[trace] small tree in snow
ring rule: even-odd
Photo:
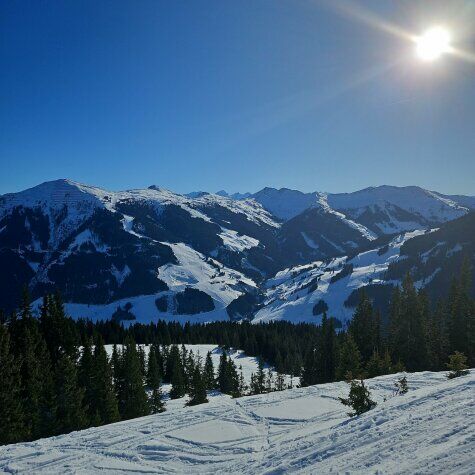
[[[339,398],[341,403],[352,408],[353,412],[348,413],[349,417],[357,416],[366,412],[372,409],[376,406],[376,402],[372,401],[370,397],[370,393],[364,384],[363,380],[358,381],[354,380],[350,382],[350,390],[348,398]]]
[[[408,391],[407,377],[405,376],[404,376],[400,378],[394,383],[395,387],[395,394],[398,395],[402,395],[407,393]]]
[[[450,371],[446,376],[450,379],[468,374],[467,357],[463,353],[456,351],[455,353],[449,356],[449,361],[446,365]]]

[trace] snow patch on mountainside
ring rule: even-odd
[[[167,401],[167,412],[33,442],[0,447],[0,471],[8,473],[44,473],[50,475],[67,473],[104,474],[131,473],[270,474],[297,473],[308,474],[349,473],[360,474],[377,473],[472,474],[475,437],[473,421],[475,417],[474,395],[475,375],[473,369],[468,376],[447,380],[444,373],[426,372],[407,374],[409,393],[401,396],[394,396],[394,382],[402,375],[389,375],[367,380],[367,385],[378,406],[361,416],[350,419],[338,398],[348,395],[348,384],[340,382],[236,399],[217,394],[211,395],[209,404],[183,408],[183,400]]]
[[[275,320],[287,320],[295,323],[306,322],[318,324],[321,319],[321,315],[313,315],[313,307],[322,299],[328,306],[328,314],[344,322],[352,317],[354,309],[345,306],[345,302],[353,291],[369,284],[393,283],[382,280],[383,276],[391,262],[399,259],[401,246],[408,240],[426,231],[412,231],[394,238],[382,252],[378,248],[357,254],[354,258],[341,257],[333,259],[329,262],[318,261],[308,265],[287,269],[278,273],[274,278],[268,280],[266,284],[267,289],[264,304],[254,317],[253,324]],[[338,273],[343,271],[345,264],[353,267],[352,273],[337,280]]]
[[[223,228],[222,227],[222,231],[219,235],[223,241],[224,245],[230,250],[239,252],[259,245],[259,241],[256,239],[249,236],[238,234],[236,231]]]
[[[327,212],[333,214],[338,217],[345,222],[351,227],[355,229],[361,233],[365,238],[371,241],[376,239],[377,237],[375,234],[364,226],[348,218],[342,213],[335,210],[330,207],[328,203],[328,195],[324,193],[320,193],[318,196],[318,202],[321,207]]]
[[[328,196],[328,203],[333,209],[342,210],[360,210],[361,213],[367,208],[378,204],[382,209],[389,204],[395,205],[404,210],[417,215],[430,221],[447,221],[462,216],[468,211],[467,208],[459,205],[453,200],[441,196],[433,192],[415,186],[401,187],[385,186],[372,187],[351,193],[332,194]]]

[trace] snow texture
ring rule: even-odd
[[[296,323],[303,322],[319,324],[322,317],[313,315],[313,307],[320,300],[324,300],[328,306],[328,314],[344,322],[352,317],[354,309],[350,307],[345,307],[344,303],[353,291],[369,284],[377,284],[392,283],[384,280],[384,274],[390,263],[401,258],[400,253],[401,246],[408,240],[425,232],[423,231],[414,231],[395,237],[390,243],[383,254],[378,248],[357,254],[354,258],[341,257],[333,259],[329,262],[317,261],[307,265],[286,269],[267,281],[266,299],[263,307],[254,315],[253,324],[275,320],[286,320]],[[353,264],[353,273],[343,278],[331,283],[332,278],[341,271],[345,264]]]
[[[288,473],[317,474],[340,473],[365,474],[473,474],[475,466],[473,456],[475,448],[475,373],[473,369],[468,376],[447,380],[444,373],[427,372],[408,374],[409,393],[399,396],[394,395],[393,384],[400,375],[389,375],[367,380],[368,386],[378,404],[376,408],[356,418],[349,418],[338,398],[347,395],[349,386],[341,382],[235,399],[217,394],[210,397],[209,404],[183,408],[183,400],[168,401],[167,411],[163,413],[37,441],[0,447],[0,472],[5,473],[83,474],[166,473],[213,474],[217,473],[248,474],[281,474]]]

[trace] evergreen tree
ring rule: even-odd
[[[50,360],[50,356],[43,338],[39,332],[36,322],[31,329],[26,331],[23,349],[21,368],[23,394],[24,412],[28,422],[30,438],[34,440],[38,438],[53,435],[56,429],[56,410],[54,402],[54,387],[53,374]]]
[[[316,384],[318,383],[318,373],[317,369],[318,365],[317,353],[315,349],[310,349],[312,350],[308,351],[304,362],[302,374],[300,380],[300,386],[304,387]]]
[[[273,391],[274,387],[274,377],[271,368],[268,368],[268,370],[266,376],[265,389],[267,393],[269,393]]]
[[[408,377],[404,376],[400,378],[394,383],[395,385],[395,391],[396,395],[403,395],[407,393],[408,391],[408,387],[407,378]]]
[[[364,384],[363,380],[358,381],[353,379],[350,384],[350,392],[348,398],[339,398],[341,403],[352,408],[353,412],[348,413],[349,417],[357,416],[368,411],[372,409],[376,406],[376,402],[372,401],[370,397],[370,393]]]
[[[165,411],[165,405],[163,401],[163,397],[160,386],[156,388],[152,389],[152,391],[149,399],[150,409],[152,414],[160,413]]]
[[[149,354],[147,369],[147,386],[152,390],[149,400],[150,405],[152,413],[157,413],[165,411],[161,389],[161,377],[158,357],[157,352],[157,347],[153,344],[150,349]]]
[[[204,372],[203,377],[205,384],[207,390],[210,390],[215,389],[216,385],[214,369],[213,360],[212,362],[211,352],[208,352],[206,356],[204,367]]]
[[[59,360],[57,364],[55,377],[56,391],[57,429],[60,434],[82,429],[86,427],[88,423],[87,412],[87,407],[84,407],[84,390],[79,386],[78,381],[76,365],[68,355],[64,354]]]
[[[205,384],[202,377],[199,366],[197,364],[194,368],[193,374],[190,387],[190,398],[187,405],[191,406],[201,404],[208,402]]]
[[[122,377],[121,372],[121,365],[122,359],[121,354],[118,349],[116,344],[114,344],[113,347],[111,358],[112,375],[113,381],[114,391],[117,397],[118,394],[120,383]]]
[[[25,421],[21,403],[21,393],[19,369],[10,348],[10,336],[7,327],[0,323],[0,424],[0,445],[18,442],[24,440],[26,433]]]
[[[446,366],[451,371],[447,375],[448,378],[451,379],[465,375],[469,373],[467,363],[467,357],[463,353],[456,351],[455,353],[449,356],[449,361]]]
[[[357,346],[351,334],[352,333],[347,333],[343,343],[341,346],[339,356],[339,360],[336,372],[336,381],[346,380],[348,381],[362,376],[361,361],[361,355]]]
[[[285,381],[285,377],[282,373],[278,372],[276,378],[275,390],[278,391],[282,391],[286,389]]]
[[[181,361],[179,349],[176,345],[172,345],[169,350],[166,361],[166,367],[164,376],[163,381],[166,383],[171,383],[173,376],[175,373],[175,366],[179,365],[181,369]]]
[[[240,365],[239,372],[239,378],[238,391],[241,396],[245,394],[247,390],[247,385],[246,385],[243,373],[242,365]]]
[[[266,392],[266,379],[265,375],[264,366],[262,359],[259,359],[258,364],[258,370],[257,372],[251,380],[251,394],[262,394]]]
[[[360,299],[350,324],[348,330],[357,346],[362,358],[363,362],[368,361],[377,345],[380,336],[375,333],[379,332],[379,320],[376,316],[371,303],[364,289],[360,290]]]
[[[186,388],[185,383],[184,372],[181,364],[181,360],[178,360],[173,368],[173,373],[171,381],[172,385],[170,392],[170,399],[177,399],[183,397],[186,393]]]
[[[335,350],[336,346],[335,339],[335,333],[332,319],[328,319],[325,311],[322,318],[320,343],[318,353],[317,383],[325,383],[334,381],[335,377]]]
[[[426,313],[424,307],[425,298],[420,298],[415,288],[414,284],[409,274],[407,274],[403,281],[402,288],[397,290],[393,294],[393,298],[391,303],[390,318],[390,334],[391,348],[393,356],[397,361],[399,358],[408,370],[413,371],[421,370],[427,367],[428,363],[427,340],[427,323],[425,320]]]
[[[84,389],[84,404],[88,409],[88,419],[93,426],[97,426],[100,425],[100,421],[96,412],[95,401],[96,393],[95,395],[94,386],[95,382],[93,378],[93,357],[90,339],[88,337],[82,349],[78,367],[78,379],[79,385]]]
[[[113,382],[112,369],[101,336],[96,342],[93,358],[92,376],[94,400],[90,402],[93,406],[93,412],[98,415],[100,424],[109,424],[120,420],[120,416],[118,408],[118,403]]]
[[[147,395],[145,390],[141,368],[140,358],[134,340],[128,339],[124,348],[121,365],[121,379],[119,385],[119,411],[122,419],[129,419],[150,414]]]

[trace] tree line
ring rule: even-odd
[[[96,322],[67,318],[60,295],[44,296],[39,318],[33,317],[27,291],[18,311],[0,319],[0,444],[31,440],[163,411],[165,407],[162,392],[162,384],[171,384],[170,398],[178,398],[188,394],[188,405],[207,402],[207,392],[216,389],[233,397],[287,389],[284,373],[297,377],[301,386],[382,375],[402,371],[443,370],[448,357],[458,351],[471,367],[475,365],[475,302],[471,293],[472,278],[466,261],[458,278],[454,279],[446,299],[431,305],[423,290],[417,290],[409,275],[394,289],[388,313],[384,321],[363,290],[353,317],[347,327],[337,332],[333,320],[324,313],[321,325],[276,322],[254,325],[249,323],[217,322],[206,324],[184,324],[160,321],[155,323],[124,326],[114,321]],[[228,354],[229,348],[242,349],[248,356],[256,356],[260,363],[248,387],[240,370]],[[184,344],[216,344],[223,348],[216,373],[209,353],[204,360],[185,349]],[[263,361],[270,363],[278,373],[264,370]],[[105,344],[113,344],[111,356],[107,355]],[[151,345],[147,357],[142,344]]]

